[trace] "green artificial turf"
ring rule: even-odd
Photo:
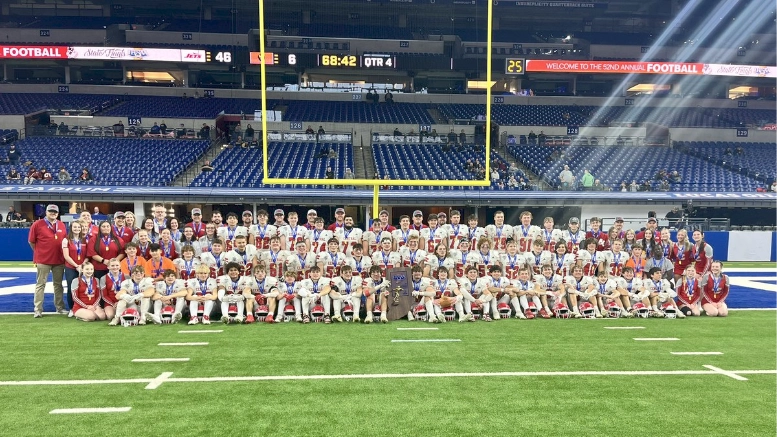
[[[482,436],[559,435],[643,436],[647,435],[694,436],[775,435],[775,374],[747,374],[744,382],[721,375],[605,375],[334,379],[317,380],[166,382],[154,390],[145,390],[146,382],[68,386],[54,385],[0,386],[0,396],[6,406],[0,420],[4,435],[105,435],[132,428],[132,435],[358,435]],[[742,311],[725,318],[585,320],[503,320],[492,322],[432,324],[402,321],[385,325],[317,324],[175,326],[109,327],[104,323],[85,323],[59,316],[2,316],[0,343],[0,381],[152,379],[164,372],[173,372],[172,378],[282,375],[320,375],[574,371],[706,370],[704,364],[727,370],[776,370],[775,312]],[[54,408],[133,407],[130,413],[49,415]],[[132,358],[189,357],[185,363],[131,363]],[[454,343],[391,343],[392,339],[433,339],[461,339]],[[673,356],[671,351],[720,351],[721,356]],[[208,346],[160,347],[159,342],[209,342]],[[678,337],[679,341],[637,342],[632,337]],[[437,327],[438,331],[397,331],[397,327]],[[187,329],[225,331],[211,334],[178,334]],[[638,330],[605,330],[604,326],[644,326]]]

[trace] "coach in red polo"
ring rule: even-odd
[[[65,224],[58,220],[59,209],[57,205],[52,204],[47,206],[45,218],[34,222],[30,229],[28,240],[33,252],[33,261],[37,269],[37,273],[34,300],[34,318],[42,317],[45,287],[49,273],[52,273],[53,279],[55,306],[58,313],[68,314],[64,307],[63,292],[64,258],[62,248],[62,240],[67,237],[67,229]]]

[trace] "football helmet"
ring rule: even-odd
[[[610,301],[610,302],[606,304],[605,309],[607,312],[608,317],[613,318],[619,318],[621,315],[621,309],[614,301]]]
[[[443,313],[444,316],[447,321],[453,321],[455,318],[456,313],[453,307],[447,307],[442,309]]]
[[[482,306],[480,305],[476,302],[472,302],[470,308],[471,308],[471,312],[474,320],[479,320],[482,316]]]
[[[283,312],[283,321],[286,322],[290,322],[295,319],[295,314],[296,314],[295,310],[294,305],[289,304],[284,307]]]
[[[175,309],[173,307],[168,305],[162,308],[160,316],[163,324],[171,324],[173,321],[173,317],[175,313]]]
[[[346,304],[343,309],[342,311],[343,315],[343,318],[348,322],[352,321],[354,316],[354,310],[352,305],[350,304]]]
[[[511,313],[511,309],[508,303],[499,303],[497,306],[497,310],[501,318],[510,318]]]
[[[413,313],[415,320],[424,321],[427,319],[427,311],[425,305],[421,304],[414,307]]]
[[[255,301],[258,306],[265,305],[266,305],[266,300],[265,296],[261,294],[257,294],[256,296],[255,294]]]
[[[373,308],[372,313],[373,321],[377,323],[378,322],[380,322],[381,312],[382,311],[380,306],[376,304]]]
[[[632,306],[632,310],[636,313],[637,317],[646,318],[650,317],[649,316],[650,311],[649,309],[645,304],[641,302],[637,302]]]
[[[556,318],[569,318],[571,314],[570,315],[570,311],[568,307],[565,303],[557,303],[552,309],[553,312]]]
[[[661,306],[662,313],[663,312],[664,313],[664,317],[667,318],[672,319],[677,318],[677,309],[668,301]]]
[[[203,302],[199,302],[197,308],[197,312],[196,316],[198,317],[202,317],[203,316],[205,311],[204,308],[204,304]]]
[[[122,326],[126,327],[133,326],[137,325],[140,319],[140,314],[135,308],[129,308],[124,310],[120,317]]]
[[[527,308],[526,311],[532,313],[532,315],[536,316],[538,312],[538,309],[536,305],[533,301],[529,301],[527,304]]]
[[[264,322],[267,317],[269,313],[269,309],[267,305],[262,304],[257,306],[256,313],[256,319],[260,322]]]
[[[589,302],[584,302],[580,304],[580,312],[584,319],[585,318],[595,318],[596,316],[593,304]]]
[[[228,317],[233,318],[234,318],[238,316],[238,312],[237,305],[235,304],[229,304],[227,313]]]
[[[312,308],[311,313],[311,317],[314,322],[322,322],[325,314],[324,307],[321,305],[316,305]]]

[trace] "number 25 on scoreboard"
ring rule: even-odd
[[[524,59],[520,58],[507,58],[505,62],[505,74],[510,75],[520,75],[524,74]]]

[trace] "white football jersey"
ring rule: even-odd
[[[579,229],[576,233],[573,233],[568,230],[562,231],[562,238],[567,244],[567,253],[577,254],[580,249],[579,245],[585,240],[585,233]]]
[[[582,276],[579,281],[573,276],[571,275],[566,277],[565,282],[567,286],[567,290],[575,290],[579,292],[585,292],[589,286],[595,282],[594,278],[587,276]]]
[[[369,271],[372,266],[372,259],[366,255],[362,255],[358,261],[355,257],[349,256],[346,260],[346,264],[352,267],[352,269],[354,276],[360,276],[363,278],[367,278],[369,274]]]
[[[521,280],[517,279],[514,280],[509,283],[519,291],[530,291],[535,289],[535,285],[533,281],[532,280],[528,280],[525,282],[520,281]]]
[[[513,228],[513,238],[518,244],[518,248],[519,252],[531,252],[533,243],[540,235],[541,231],[538,226],[530,225],[528,226],[518,225]]]
[[[194,258],[187,262],[182,258],[178,258],[173,261],[179,273],[179,277],[184,280],[188,280],[196,276],[196,271],[197,267],[202,263],[198,258]]]
[[[242,276],[236,280],[232,280],[232,278],[227,275],[222,275],[217,278],[218,287],[220,288],[223,287],[225,291],[225,294],[242,294],[241,282]]]
[[[383,278],[382,277],[380,281],[377,282],[375,281],[370,277],[367,278],[362,281],[362,285],[363,291],[367,291],[371,293],[375,293],[375,288],[380,285],[387,281],[387,280]]]
[[[203,253],[212,251],[212,242],[215,237],[213,238],[209,238],[208,236],[204,236],[198,239],[198,246],[199,252],[197,252],[197,255],[201,255]]]
[[[440,267],[445,267],[449,272],[449,277],[454,277],[453,270],[455,267],[455,260],[450,256],[440,259],[434,254],[429,254],[424,264],[430,268],[430,273],[435,279],[437,276],[437,272]]]
[[[607,260],[603,252],[595,251],[592,253],[586,250],[580,250],[577,255],[578,261],[583,268],[583,274],[586,276],[596,276],[598,266]]]
[[[267,275],[264,280],[260,281],[254,276],[248,276],[244,278],[244,282],[247,288],[250,288],[253,294],[259,294],[257,293],[265,294],[269,292],[274,287],[278,287],[278,279]]]
[[[447,224],[443,226],[447,235],[449,249],[458,249],[459,242],[464,239],[468,239],[467,225],[458,224],[458,225]]]
[[[363,281],[360,277],[354,276],[347,280],[344,280],[341,276],[337,276],[331,280],[331,285],[337,287],[340,293],[344,295],[349,295],[352,293],[357,291],[362,285]]]
[[[616,280],[617,287],[625,290],[630,293],[637,293],[642,290],[643,285],[641,280],[637,278],[633,278],[631,281],[627,281],[624,277],[617,277]]]
[[[526,265],[526,259],[522,254],[518,253],[511,255],[507,253],[502,253],[500,256],[501,264],[503,267],[503,272],[507,279],[512,280],[516,280],[518,277],[519,270]]]
[[[308,273],[310,268],[316,265],[316,254],[309,252],[304,255],[299,254],[297,251],[287,256],[285,261],[285,265],[284,269],[298,272],[297,279],[301,280],[309,277]]]
[[[402,260],[402,265],[406,267],[412,267],[421,264],[426,261],[428,255],[426,251],[419,249],[412,251],[407,246],[400,248],[399,253]]]
[[[295,250],[296,243],[301,242],[305,242],[308,237],[308,230],[303,226],[298,225],[293,228],[289,225],[284,225],[278,230],[280,237],[281,235],[282,242],[285,242],[285,246],[287,250],[291,251]]]
[[[486,279],[482,278],[477,278],[473,281],[466,277],[459,279],[459,288],[464,291],[468,292],[471,295],[476,298],[481,295],[484,290],[488,287]]]
[[[322,277],[315,281],[309,278],[299,281],[298,289],[302,289],[312,294],[317,294],[324,290],[325,287],[329,286],[331,279]]]
[[[567,276],[576,260],[575,254],[566,253],[560,257],[556,254],[552,254],[552,260],[551,264],[554,270],[554,273],[563,277]]]
[[[248,228],[241,226],[237,226],[233,229],[228,227],[221,227],[217,229],[217,236],[223,241],[225,246],[223,250],[228,251],[232,249],[234,240],[236,236],[241,235],[248,238]]]
[[[629,258],[629,254],[624,251],[621,251],[617,253],[610,251],[603,252],[604,258],[605,266],[610,276],[617,277],[621,275],[622,270]]]
[[[549,231],[543,227],[540,232],[540,236],[544,243],[544,250],[547,250],[553,252],[555,251],[555,244],[562,239],[562,231],[558,229],[552,229]]]
[[[254,239],[254,244],[257,250],[270,250],[270,239],[279,235],[277,226],[269,224],[262,225],[256,224],[250,227],[248,232]]]
[[[215,269],[220,270],[227,262],[226,257],[224,252],[217,255],[212,252],[203,252],[200,257],[201,262],[206,265],[213,270]]]
[[[471,228],[467,227],[465,230],[466,234],[466,238],[470,239],[470,247],[475,251],[477,247],[478,240],[484,236],[485,236],[485,230],[483,227],[479,227]]]
[[[434,253],[435,247],[438,244],[442,243],[448,236],[447,232],[442,228],[439,227],[435,229],[425,228],[420,231],[422,247],[429,253]]]
[[[552,293],[558,290],[562,284],[563,277],[555,274],[548,278],[543,275],[534,275],[534,283],[539,285],[543,290],[547,292]]]
[[[186,288],[185,281],[180,279],[176,279],[173,284],[169,285],[164,281],[158,281],[155,285],[156,292],[163,296],[168,296],[183,290]]]
[[[333,253],[326,251],[317,255],[317,263],[319,266],[323,266],[323,275],[329,278],[334,278],[335,276],[339,276],[339,270],[348,261],[344,253]]]
[[[186,284],[187,288],[191,290],[194,295],[204,295],[208,293],[216,293],[217,289],[217,282],[215,279],[209,277],[205,281],[201,282],[196,278],[189,279]]]
[[[477,266],[483,261],[478,252],[463,252],[457,249],[455,249],[450,251],[450,257],[453,258],[455,265],[455,277],[462,278],[466,276],[466,271],[469,266]]]
[[[396,245],[397,249],[400,249],[406,246],[410,237],[415,236],[420,238],[420,234],[418,231],[409,228],[408,230],[397,229],[392,232],[392,238]]]
[[[352,252],[352,247],[357,243],[361,244],[363,240],[363,230],[356,228],[352,228],[346,231],[345,227],[337,227],[333,235],[340,241],[341,251],[350,256]]]
[[[490,250],[486,253],[481,252],[483,251],[472,252],[477,254],[481,259],[481,263],[477,265],[480,277],[490,276],[489,272],[490,266],[500,265],[499,253],[493,250]]]
[[[488,238],[491,240],[493,249],[497,251],[505,251],[507,240],[513,238],[514,231],[511,225],[503,224],[500,228],[495,225],[489,225],[485,227],[485,232]]]
[[[375,232],[371,231],[363,232],[363,241],[364,253],[371,256],[375,252],[381,250],[380,245],[381,241],[385,238],[392,238],[392,234],[386,231]]]
[[[438,279],[431,279],[430,284],[434,289],[436,293],[441,294],[447,292],[452,296],[454,295],[454,291],[458,289],[458,283],[453,279],[440,280]]]
[[[312,229],[314,230],[308,230],[308,238],[310,241],[311,246],[310,251],[317,254],[328,250],[327,242],[334,237],[334,232],[324,229],[325,230]]]
[[[485,286],[488,288],[505,288],[511,285],[511,281],[504,276],[500,276],[500,278],[498,279],[491,277],[482,278],[483,282],[485,282]]]
[[[132,279],[127,279],[121,283],[121,290],[132,295],[135,295],[139,293],[143,293],[144,291],[154,287],[153,279],[149,278],[143,278],[140,282],[136,284]]]
[[[257,251],[254,245],[246,245],[245,250],[241,253],[235,248],[225,254],[227,262],[232,262],[237,263],[244,267],[248,266],[249,268],[253,265],[253,261],[257,253]]]
[[[593,284],[597,292],[602,295],[609,294],[613,293],[617,287],[617,282],[612,278],[607,280],[604,284],[600,283],[598,279],[594,279]]]
[[[401,258],[398,252],[391,251],[387,254],[382,251],[378,251],[373,254],[372,259],[373,265],[377,265],[381,267],[384,271],[389,268],[398,267],[401,265]]]
[[[672,288],[671,284],[668,280],[664,279],[655,282],[651,279],[643,279],[642,283],[645,289],[652,293],[668,293],[671,297],[675,297],[677,295]]]
[[[552,261],[552,255],[549,251],[543,250],[540,254],[536,254],[532,251],[525,253],[524,256],[525,262],[528,267],[532,269],[534,275],[541,274],[541,267],[544,265],[550,265]]]

